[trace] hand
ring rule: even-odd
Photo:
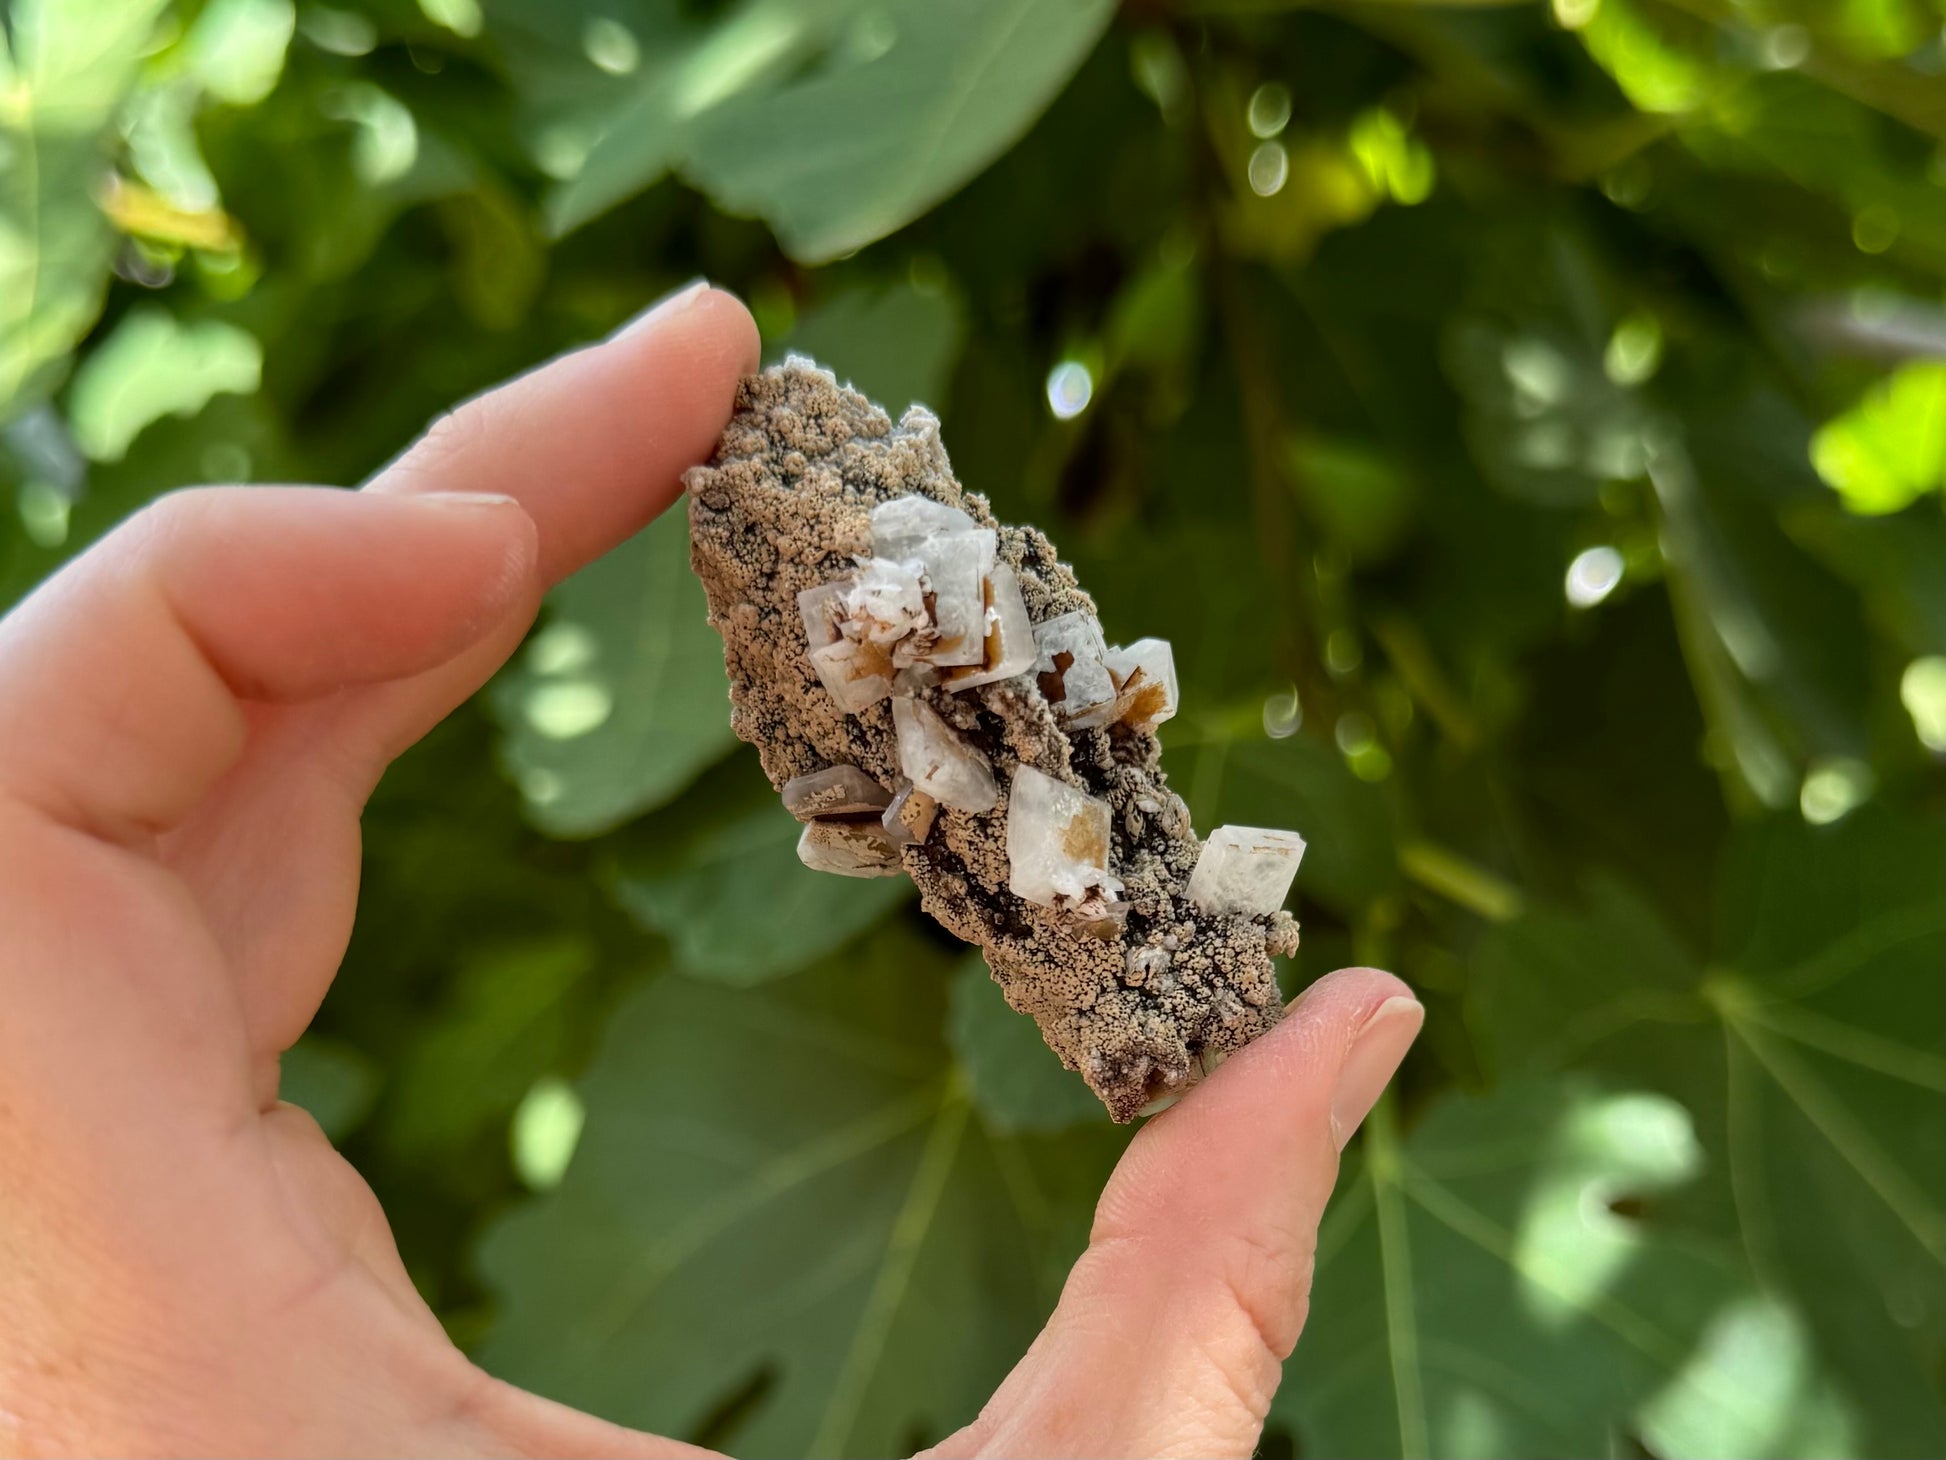
[[[360,493],[308,488],[199,489],[165,497],[67,567],[0,623],[0,1328],[0,1450],[11,1453],[682,1454],[688,1446],[611,1426],[492,1380],[458,1353],[410,1284],[374,1196],[303,1112],[277,1101],[278,1062],[315,1013],[346,946],[355,907],[361,807],[388,762],[482,684],[519,643],[548,586],[639,528],[673,500],[682,468],[707,456],[759,347],[751,319],[731,296],[699,288],[667,301],[629,330],[457,409]],[[1137,1135],[1102,1199],[1093,1238],[1046,1330],[976,1422],[940,1445],[938,1454],[1248,1454],[1303,1317],[1315,1232],[1342,1145],[1405,1053],[1423,1013],[1390,975],[1355,969],[1320,981],[1284,1023]]]

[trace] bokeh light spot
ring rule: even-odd
[[[1286,739],[1297,733],[1303,722],[1302,702],[1294,686],[1284,691],[1267,697],[1263,705],[1262,720],[1266,736],[1272,739]]]
[[[1814,825],[1826,825],[1840,820],[1865,801],[1873,791],[1874,779],[1868,766],[1852,758],[1838,757],[1816,762],[1807,774],[1800,790],[1800,811],[1805,821]]]
[[[583,29],[582,44],[584,53],[597,68],[611,75],[620,76],[632,74],[640,65],[640,47],[634,33],[621,22],[605,15],[589,18]]]
[[[1900,692],[1902,702],[1913,722],[1915,731],[1921,743],[1934,753],[1946,755],[1946,656],[1927,656],[1911,661],[1901,677]]]
[[[571,1162],[585,1124],[586,1110],[577,1093],[564,1080],[550,1076],[537,1081],[520,1101],[510,1127],[510,1150],[515,1171],[527,1186],[538,1191],[550,1190],[560,1183]]]
[[[569,680],[536,686],[528,695],[525,705],[526,718],[534,731],[550,740],[571,740],[589,734],[606,722],[613,710],[613,696],[605,685],[589,680]]]
[[[1247,123],[1252,134],[1261,139],[1273,138],[1282,132],[1289,123],[1292,112],[1292,98],[1289,89],[1280,83],[1270,82],[1261,85],[1252,93],[1247,106]]]
[[[1051,411],[1057,419],[1070,420],[1085,411],[1093,398],[1094,382],[1091,372],[1081,362],[1071,359],[1060,362],[1050,372],[1046,382],[1046,398]]]
[[[1567,601],[1573,608],[1584,609],[1599,604],[1608,597],[1621,582],[1624,571],[1624,559],[1614,546],[1604,544],[1584,550],[1572,560],[1565,576],[1564,590]]]
[[[1643,384],[1653,376],[1661,363],[1663,347],[1663,333],[1659,321],[1651,314],[1637,312],[1622,320],[1613,332],[1604,353],[1604,371],[1611,382],[1624,387]]]
[[[460,36],[469,38],[479,35],[483,25],[483,16],[478,0],[418,0],[420,10],[428,19]]]
[[[1289,156],[1283,144],[1273,141],[1265,141],[1254,150],[1248,162],[1247,173],[1249,185],[1258,196],[1268,197],[1276,194],[1285,186],[1289,175]]]

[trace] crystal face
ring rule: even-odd
[[[997,804],[998,791],[989,762],[976,750],[966,745],[955,731],[931,707],[916,699],[898,698],[892,703],[901,769],[914,786],[949,807],[974,813],[990,810]]]
[[[1007,846],[1010,890],[1027,901],[1052,908],[1062,897],[1077,902],[1094,892],[1110,895],[1121,890],[1121,883],[1107,871],[1111,844],[1111,810],[1107,803],[1031,767],[1021,765],[1011,781],[1007,826]]]
[[[1304,839],[1293,831],[1227,825],[1216,828],[1205,842],[1187,886],[1188,897],[1206,912],[1258,916],[1272,914],[1283,907],[1305,849]]]
[[[852,634],[869,643],[885,646],[931,626],[920,575],[912,564],[875,557],[862,563],[843,599]]]
[[[937,814],[938,802],[926,793],[908,785],[897,793],[882,814],[881,824],[895,848],[923,843],[929,836]]]
[[[874,821],[811,821],[804,826],[797,849],[800,862],[812,870],[859,878],[898,875],[903,869],[898,853],[881,825]]]
[[[892,691],[892,667],[889,655],[882,647],[845,638],[839,638],[810,652],[809,659],[826,689],[849,711],[859,711],[887,697]]]
[[[952,533],[978,530],[978,524],[964,511],[915,493],[883,503],[873,509],[870,516],[874,556],[901,558],[916,555],[919,544],[929,537]]]
[[[1039,652],[1040,684],[1049,701],[1070,725],[1080,729],[1104,723],[1116,700],[1116,688],[1105,663],[1106,646],[1098,619],[1084,611],[1075,611],[1052,618],[1033,629]]]
[[[1178,707],[1179,699],[1172,647],[1168,641],[1160,638],[1143,638],[1126,647],[1118,647],[1107,653],[1106,664],[1118,686],[1117,719],[1125,721],[1137,730],[1150,730],[1157,724],[1174,716]]]
[[[807,650],[815,650],[835,642],[841,636],[836,622],[843,615],[845,598],[849,590],[848,582],[840,581],[820,585],[800,592],[797,599],[806,634]]]
[[[876,813],[886,807],[892,798],[878,783],[855,766],[839,765],[793,778],[784,784],[781,795],[785,806],[798,820],[807,821],[825,816]]]
[[[979,665],[984,655],[986,600],[985,580],[997,561],[997,532],[979,527],[967,513],[922,496],[911,495],[882,504],[872,511],[873,561],[899,561],[916,567],[930,593],[930,616],[936,637],[922,656],[940,666]]]
[[[956,691],[1012,678],[1034,668],[1040,653],[1015,572],[1002,563],[991,568],[986,580],[986,633],[982,663],[949,671],[943,681],[947,688]]]

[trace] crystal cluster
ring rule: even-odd
[[[915,406],[899,424],[807,362],[796,360],[743,383],[738,409],[711,464],[690,473],[692,559],[709,595],[711,623],[723,634],[736,733],[755,744],[789,811],[804,823],[798,853],[808,867],[847,876],[911,875],[929,914],[981,947],[1012,1005],[1036,1017],[1048,1042],[1122,1120],[1170,1099],[1282,1015],[1272,958],[1296,948],[1296,924],[1283,909],[1304,845],[1294,833],[1222,826],[1200,844],[1160,768],[1155,728],[1179,709],[1171,645],[1153,637],[1111,647],[1092,604],[1040,532],[1001,524],[954,480],[932,415]]]

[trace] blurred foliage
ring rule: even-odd
[[[1166,761],[1198,818],[1298,826],[1311,838],[1292,987],[1351,960],[1398,967],[1429,1001],[1427,1036],[1350,1157],[1270,1445],[1316,1455],[1930,1455],[1946,1442],[1946,60],[1936,0],[1064,0],[10,0],[0,15],[0,605],[156,493],[192,480],[358,482],[450,401],[594,336],[700,272],[745,294],[774,350],[809,349],[891,405],[932,403],[966,484],[1056,535],[1116,633],[1170,636],[1186,686]],[[967,1421],[1045,1315],[1124,1140],[898,884],[821,881],[795,864],[791,825],[726,727],[720,666],[672,517],[563,587],[513,665],[388,776],[368,814],[366,897],[344,973],[284,1075],[380,1192],[414,1277],[456,1337],[498,1373],[610,1416],[747,1453],[890,1453]]]

